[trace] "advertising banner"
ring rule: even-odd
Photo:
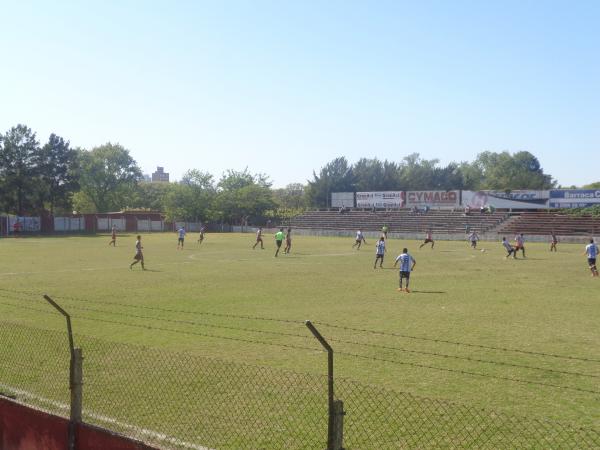
[[[550,191],[546,190],[526,190],[502,191],[486,191],[462,191],[462,206],[477,209],[483,206],[491,206],[500,209],[546,209],[548,206],[548,202]]]
[[[344,207],[351,208],[349,207],[354,207],[354,192],[335,192],[331,194],[331,207],[335,208]]]
[[[423,207],[427,206],[431,208],[454,208],[459,206],[460,199],[459,190],[451,190],[449,191],[408,191],[406,195],[406,207]]]
[[[361,208],[401,208],[405,206],[405,193],[402,191],[386,191],[382,192],[356,192],[356,207]]]
[[[600,205],[600,189],[595,190],[551,190],[549,204],[550,208],[572,208],[589,207],[597,205]]]
[[[8,230],[11,234],[15,229],[15,224],[19,223],[18,227],[19,231],[32,232],[40,232],[41,228],[41,222],[40,217],[29,217],[13,216],[9,216],[8,221]]]

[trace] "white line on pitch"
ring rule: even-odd
[[[191,443],[151,430],[134,426],[126,423],[121,422],[116,419],[110,417],[89,412],[84,410],[84,414],[92,418],[101,422],[108,423],[145,435],[158,440],[196,450],[214,450],[207,447]],[[0,383],[0,387],[25,398],[29,398],[54,407],[63,411],[68,412],[70,408],[67,404],[45,398],[36,394],[7,385]],[[47,411],[51,413],[53,411]]]

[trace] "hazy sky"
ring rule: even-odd
[[[268,173],[277,187],[293,182],[304,182],[327,161],[344,154],[352,163],[362,156],[398,161],[414,151],[426,158],[438,158],[443,162],[471,160],[481,151],[527,150],[538,156],[544,169],[565,185],[600,181],[600,1],[331,1],[147,1],[22,1],[0,1],[0,131],[22,122],[32,128],[43,142],[52,131],[70,140],[72,145],[88,148],[110,141],[125,145],[146,173],[161,165],[177,179],[190,167],[220,175],[227,168]]]

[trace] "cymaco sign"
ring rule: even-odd
[[[422,207],[427,206],[435,208],[453,208],[459,206],[460,196],[458,190],[453,190],[449,191],[408,191],[406,194],[406,203],[407,207]]]

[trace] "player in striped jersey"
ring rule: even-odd
[[[385,238],[383,235],[379,240],[376,245],[376,258],[374,264],[374,269],[375,269],[377,265],[377,261],[380,260],[380,268],[382,268],[382,264],[384,259],[384,255],[386,250],[385,247]]]
[[[502,244],[508,253],[507,252],[506,258],[510,257],[512,255],[516,260],[516,251],[511,245],[506,238],[507,237],[503,237],[502,240]]]
[[[410,294],[409,285],[410,273],[414,268],[416,264],[416,260],[409,254],[407,248],[403,248],[403,253],[398,256],[395,261],[394,266],[395,268],[400,261],[399,284],[398,292],[403,290],[403,280],[406,279],[406,287],[405,291]]]
[[[596,265],[596,260],[599,252],[599,248],[592,238],[590,239],[590,243],[586,246],[585,251],[588,260],[588,264],[591,271],[593,277],[598,277],[599,275]]]

